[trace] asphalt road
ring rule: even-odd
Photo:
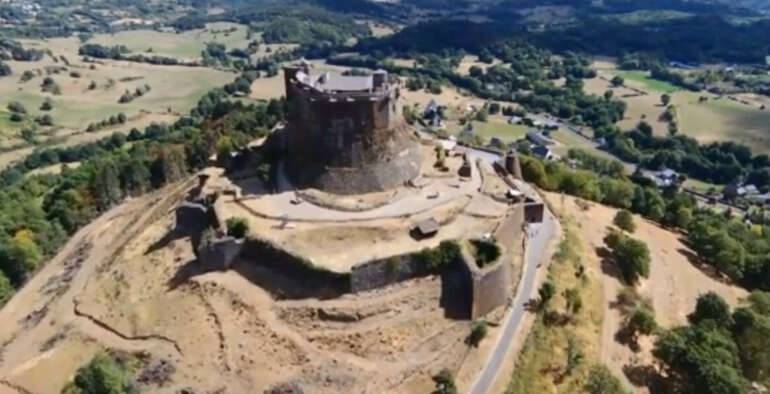
[[[488,393],[505,359],[513,341],[517,335],[523,335],[520,328],[525,312],[525,305],[533,296],[538,267],[542,263],[546,263],[547,248],[550,240],[556,235],[558,223],[547,209],[543,223],[529,226],[529,236],[521,285],[519,288],[503,324],[502,332],[495,347],[486,364],[471,388],[470,394],[484,394]]]

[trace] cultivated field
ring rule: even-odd
[[[247,26],[238,24],[222,22],[207,24],[205,28],[186,31],[181,33],[165,32],[153,30],[127,30],[112,34],[98,34],[87,42],[111,46],[116,45],[124,45],[131,51],[137,53],[150,52],[154,54],[182,59],[199,59],[208,42],[214,42],[223,44],[229,49],[246,49],[251,39],[257,38],[258,34],[249,35]]]
[[[750,146],[757,153],[770,152],[770,109],[760,109],[763,105],[767,106],[770,101],[763,97],[754,95],[719,96],[705,92],[692,92],[679,89],[668,83],[650,79],[645,73],[615,70],[611,61],[594,62],[600,77],[586,81],[585,88],[587,92],[600,95],[610,88],[614,91],[614,97],[623,99],[628,105],[625,119],[618,124],[624,129],[632,129],[639,121],[644,120],[651,124],[658,135],[667,134],[667,124],[658,119],[665,109],[661,104],[660,98],[663,93],[671,94],[672,102],[677,108],[680,132],[693,137],[702,142],[725,141],[737,142]],[[609,81],[614,75],[622,75],[625,80],[625,87],[611,88]]]
[[[47,114],[53,118],[53,126],[36,128],[37,141],[51,145],[69,145],[96,140],[117,131],[127,131],[135,127],[141,129],[152,123],[169,123],[188,112],[206,92],[231,81],[236,77],[234,73],[200,67],[162,66],[121,61],[101,60],[91,63],[83,62],[77,54],[80,43],[76,38],[57,38],[46,40],[23,40],[24,45],[33,48],[50,50],[51,54],[36,62],[7,61],[15,74],[0,79],[0,147],[17,148],[0,154],[0,167],[25,156],[32,150],[20,137],[20,130],[34,127],[33,118]],[[120,113],[127,115],[127,123],[101,128],[94,132],[84,132],[89,124],[105,120]],[[9,102],[19,102],[27,109],[27,116],[23,122],[12,122],[6,108]],[[146,86],[151,87],[148,92],[127,103],[119,103],[119,98],[127,91],[131,92]],[[51,77],[60,94],[42,90],[43,79]],[[35,77],[23,83],[20,78],[25,71],[31,71]],[[39,108],[46,100],[50,100],[53,108],[47,112]],[[159,38],[147,42],[165,42]],[[173,38],[172,33],[163,33]]]

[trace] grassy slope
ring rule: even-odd
[[[549,268],[548,278],[556,285],[556,294],[548,307],[563,313],[565,307],[564,290],[578,287],[584,307],[576,314],[573,322],[562,326],[545,326],[542,315],[538,317],[519,357],[513,376],[506,393],[510,394],[571,393],[582,392],[582,387],[591,364],[599,360],[599,345],[603,310],[602,288],[596,272],[587,266],[585,276],[581,278],[576,277],[577,268],[582,264],[582,255],[585,251],[581,250],[577,238],[578,227],[569,220],[565,220],[565,240],[561,243],[552,263]],[[569,375],[563,376],[568,345],[571,339],[584,355],[584,359]]]

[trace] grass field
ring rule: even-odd
[[[583,386],[590,367],[594,363],[598,362],[603,310],[602,284],[599,280],[600,274],[597,270],[597,266],[583,261],[585,254],[593,251],[583,251],[576,234],[581,230],[576,223],[569,218],[564,218],[565,239],[560,243],[548,270],[548,278],[556,287],[555,295],[547,308],[565,314],[566,302],[563,291],[576,288],[581,298],[583,307],[570,317],[571,322],[564,325],[546,325],[541,315],[537,318],[518,358],[512,379],[505,394],[574,393],[583,392]],[[574,354],[582,354],[582,360],[570,370],[567,366],[570,347]],[[585,274],[581,276],[577,274],[579,267],[585,268]]]
[[[509,143],[525,137],[528,127],[521,125],[511,125],[501,119],[495,118],[491,118],[486,122],[473,121],[473,126],[476,133],[486,141],[488,141],[492,138],[497,138],[506,143]]]
[[[589,93],[601,95],[608,89],[613,89],[615,98],[619,98],[627,103],[626,117],[618,124],[623,130],[633,129],[642,119],[651,124],[657,135],[667,135],[668,125],[659,119],[665,109],[660,102],[660,95],[665,92],[671,92],[672,102],[677,108],[680,132],[705,143],[717,141],[733,141],[747,145],[756,153],[770,153],[770,110],[760,110],[761,106],[770,103],[762,97],[738,95],[738,99],[745,100],[747,104],[705,92],[694,92],[678,89],[667,82],[653,80],[642,72],[616,70],[606,61],[594,64],[599,70],[600,77],[585,81],[585,90]],[[627,87],[612,88],[607,81],[615,75],[620,75],[624,77]],[[641,90],[648,94],[640,95],[633,91],[629,87]],[[703,102],[699,101],[701,96],[708,98]]]
[[[648,72],[640,71],[617,70],[614,74],[621,76],[627,81],[632,81],[641,85],[643,89],[650,91],[650,93],[671,93],[682,89],[667,82],[651,78]]]
[[[111,35],[107,34],[97,34],[88,42],[106,45],[123,45],[133,52],[140,53],[147,52],[150,48],[154,54],[186,59],[195,59],[200,58],[207,42],[215,42],[223,44],[229,49],[238,48],[247,48],[249,41],[246,26],[237,24],[223,22],[207,24],[206,28],[187,31],[179,34],[152,30],[132,30],[122,31]],[[232,33],[229,29],[235,29]]]

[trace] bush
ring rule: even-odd
[[[8,103],[7,108],[10,112],[21,114],[26,114],[27,112],[26,107],[25,109],[24,105],[19,102],[15,101],[13,101]]]
[[[478,266],[482,268],[496,261],[500,257],[501,253],[500,247],[492,240],[480,240],[471,240],[470,243],[472,247],[474,257]]]
[[[624,388],[619,379],[615,377],[607,367],[603,365],[596,365],[591,368],[587,381],[585,385],[585,389],[588,394],[624,394],[628,393]]]
[[[454,381],[454,377],[450,370],[443,368],[437,375],[433,376],[433,380],[435,384],[435,390],[431,393],[436,394],[457,394],[458,390]]]
[[[78,369],[74,381],[62,391],[66,394],[126,394],[133,391],[129,381],[128,373],[125,367],[119,363],[112,357],[102,353],[97,355],[86,365]]]
[[[650,260],[649,249],[645,243],[620,233],[613,231],[604,238],[605,243],[610,250],[611,258],[617,266],[626,282],[630,284],[634,284],[638,281],[640,277],[648,277]]]
[[[41,104],[40,109],[42,111],[49,111],[53,109],[53,103],[51,99],[50,98],[46,98],[46,100]]]
[[[477,347],[480,343],[487,335],[487,322],[484,320],[477,320],[472,325],[470,334],[467,339],[467,342],[470,346]]]
[[[449,265],[460,256],[460,247],[455,241],[442,241],[437,248],[431,249],[424,249],[415,256],[427,271],[437,273]]]
[[[615,216],[613,222],[617,227],[621,229],[630,233],[634,232],[636,227],[634,221],[633,216],[630,211],[623,209],[625,210],[619,210]]]
[[[227,234],[238,239],[243,239],[248,232],[249,228],[248,222],[243,218],[238,217],[227,219],[226,223],[227,229]]]

